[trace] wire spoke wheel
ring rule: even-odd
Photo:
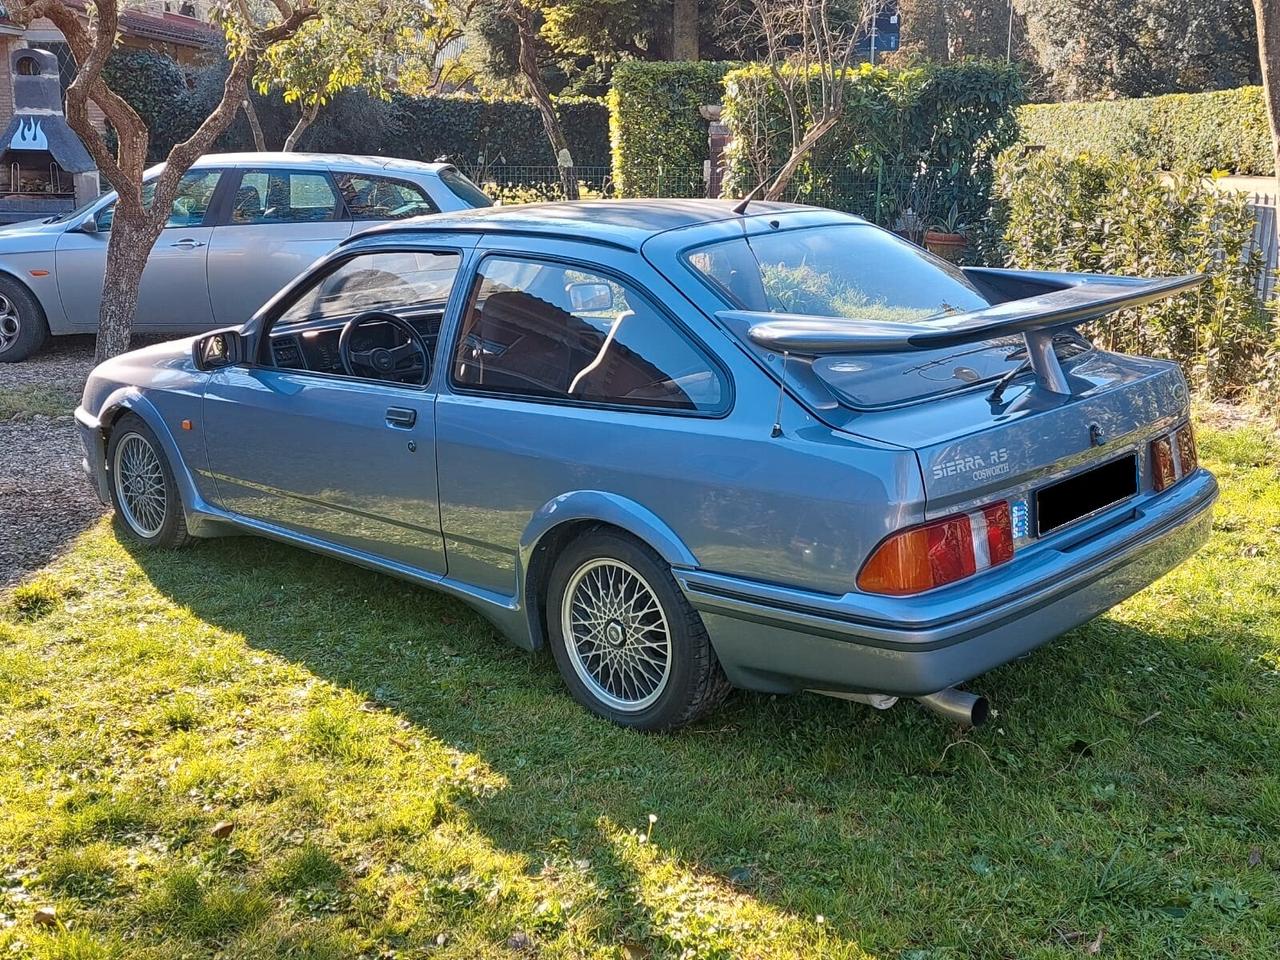
[[[671,674],[671,642],[666,615],[652,586],[632,567],[616,559],[598,558],[584,563],[571,577],[565,590],[560,617],[564,644],[575,672],[596,698],[614,710],[636,713],[652,705],[666,689]]]
[[[6,296],[0,293],[0,354],[6,351],[16,342],[21,329],[21,318],[14,303]]]
[[[152,539],[159,535],[164,525],[168,507],[164,474],[159,455],[147,438],[137,433],[128,433],[117,445],[112,466],[118,502],[124,520],[135,533],[146,539]]]

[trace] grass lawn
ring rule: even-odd
[[[67,416],[74,410],[79,400],[79,391],[75,389],[29,385],[12,387],[0,387],[0,421],[12,419],[28,419],[33,415],[54,416]]]
[[[130,553],[104,521],[54,566],[0,600],[0,956],[51,958],[647,957],[1118,958],[1280,957],[1280,443],[1248,428],[1201,434],[1203,455],[1225,486],[1213,542],[1192,562],[1103,619],[978,682],[1000,713],[987,727],[965,734],[909,703],[887,712],[815,696],[776,698],[739,694],[705,723],[673,736],[638,736],[589,717],[564,694],[549,656],[517,652],[460,604],[374,574],[252,538],[211,541],[179,554]]]

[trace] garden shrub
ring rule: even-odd
[[[1109,315],[1092,326],[1091,335],[1103,348],[1173,359],[1182,364],[1193,386],[1210,399],[1240,396],[1259,375],[1270,336],[1266,315],[1255,291],[1260,259],[1251,242],[1254,219],[1244,194],[1217,190],[1196,172],[1163,175],[1151,158],[1127,158],[1026,151],[1016,147],[1002,155],[997,164],[994,218],[1002,225],[1007,262],[1017,268],[1157,276],[1205,273],[1209,279],[1198,291],[1146,308]]]
[[[465,95],[414,97],[396,95],[386,101],[357,88],[338,92],[298,144],[302,150],[380,155],[428,161],[444,156],[471,172],[497,166],[554,166],[556,161],[535,106],[518,98],[483,98]],[[227,71],[226,58],[218,57],[191,73],[163,54],[130,50],[114,53],[108,65],[108,82],[142,115],[151,133],[150,160],[163,160],[174,144],[189,136],[218,103]],[[556,102],[575,165],[605,169],[610,162],[607,108],[602,100],[590,98],[561,98]],[[278,93],[253,96],[269,150],[278,148],[297,119],[296,109],[285,105]],[[238,112],[232,128],[218,141],[218,150],[254,149],[245,117]]]
[[[852,211],[891,224],[909,210],[918,218],[939,219],[955,208],[957,220],[971,224],[985,214],[989,205],[994,157],[1017,138],[1014,110],[1022,98],[1023,84],[1016,67],[992,61],[968,60],[946,65],[929,64],[897,70],[863,64],[848,76],[843,116],[836,127],[815,147],[790,185],[791,198]],[[790,120],[782,94],[765,64],[752,64],[730,72],[725,79],[724,118],[734,138],[726,157],[725,194],[741,196],[781,168],[791,149]]]
[[[620,196],[701,196],[705,192],[703,168],[709,157],[708,121],[702,117],[699,107],[722,103],[724,76],[737,65],[725,62],[659,62],[623,61],[614,69],[608,101],[614,182]]]
[[[1267,113],[1261,87],[1252,86],[1197,94],[1176,94],[1147,98],[1092,102],[1026,105],[1017,113],[1023,142],[1068,154],[1081,151],[1108,157],[1136,156],[1148,158],[1165,170],[1177,169],[1204,172],[1219,170],[1238,175],[1272,176],[1274,170]]]

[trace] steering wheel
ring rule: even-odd
[[[366,376],[385,381],[422,385],[428,380],[429,352],[418,331],[406,320],[390,312],[378,310],[370,310],[352,317],[343,327],[338,344],[338,352],[345,372],[351,376]],[[369,350],[357,351],[352,348],[354,334],[360,327],[374,323],[390,324],[405,336],[407,342],[391,348],[376,346]]]

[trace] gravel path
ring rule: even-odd
[[[9,586],[58,555],[72,539],[105,512],[80,470],[82,454],[70,409],[65,416],[30,416],[0,422],[0,588]],[[93,363],[93,337],[57,337],[48,347],[26,362],[0,365],[0,390],[31,387],[54,388],[77,396]]]

